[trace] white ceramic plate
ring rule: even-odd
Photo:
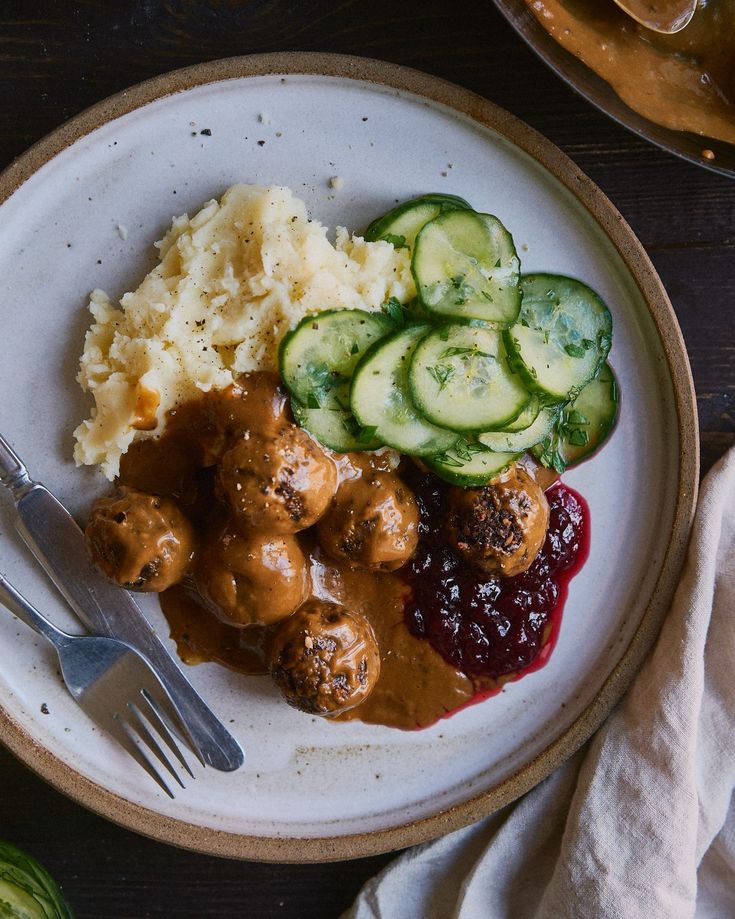
[[[38,477],[79,515],[108,484],[98,472],[73,466],[71,432],[90,407],[73,379],[89,319],[85,306],[89,290],[100,286],[115,297],[136,286],[155,259],[154,245],[176,213],[191,212],[234,182],[289,185],[323,223],[358,228],[399,200],[427,191],[452,192],[501,217],[515,238],[525,271],[552,270],[581,278],[601,293],[615,316],[612,361],[622,387],[621,421],[604,451],[565,478],[589,500],[593,536],[589,561],[571,586],[558,645],[547,667],[506,688],[501,695],[422,732],[405,732],[357,723],[334,724],[288,709],[266,678],[244,678],[214,664],[188,668],[189,677],[247,750],[247,764],[234,775],[205,770],[171,803],[112,741],[94,731],[61,686],[50,650],[18,621],[0,611],[0,727],[10,748],[63,791],[121,823],[179,845],[252,858],[308,860],[355,856],[416,842],[468,822],[531,787],[590,734],[619,696],[655,632],[673,587],[694,500],[697,451],[691,382],[681,339],[665,295],[638,243],[603,196],[556,149],[507,114],[463,90],[401,68],[333,56],[279,55],[208,65],[148,83],[94,109],[43,143],[3,177],[6,198],[0,207],[0,275],[3,279],[4,331],[0,339],[3,405],[0,428]],[[73,620],[14,534],[9,495],[0,496],[0,570],[60,625],[74,628]],[[145,611],[164,639],[168,632],[155,600],[146,597]],[[343,178],[340,191],[329,188],[329,178]]]

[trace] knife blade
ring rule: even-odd
[[[129,593],[103,576],[89,556],[83,532],[69,512],[45,486],[32,480],[24,464],[0,434],[0,483],[8,488],[13,496],[17,515],[15,529],[81,621],[92,632],[126,641],[148,658],[169,691],[199,753],[206,764],[222,771],[233,771],[243,764],[244,754],[239,744],[195,690],[160,640]]]

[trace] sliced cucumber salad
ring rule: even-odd
[[[397,248],[413,248],[417,234],[426,224],[446,211],[460,209],[471,210],[470,204],[458,196],[431,193],[415,199],[402,203],[369,225],[363,237],[368,241],[384,240],[391,243]]]
[[[581,282],[567,277],[549,274],[525,275],[521,281],[522,305],[518,321],[506,334],[507,346],[517,359],[516,364],[530,388],[553,400],[566,401],[574,398],[588,382],[594,379],[607,358],[612,341],[612,319],[607,306],[593,290]]]
[[[612,320],[607,306],[593,290],[579,280],[553,274],[522,275],[512,236],[496,216],[475,212],[465,200],[451,195],[428,194],[399,205],[369,226],[364,237],[409,249],[417,299],[403,304],[391,297],[380,313],[355,309],[326,311],[303,319],[281,342],[279,356],[280,373],[291,394],[294,419],[327,447],[340,453],[389,447],[419,457],[440,477],[468,488],[486,483],[529,450],[542,463],[560,472],[592,454],[607,438],[616,419],[618,400],[615,378],[606,360],[611,346]]]
[[[307,408],[292,399],[292,410],[296,422],[311,433],[321,443],[328,448],[340,453],[367,451],[377,449],[384,445],[373,431],[363,429],[356,420],[351,410],[346,411],[337,409]]]
[[[304,319],[282,339],[279,351],[279,362],[282,379],[297,402],[311,409],[328,409],[349,410],[349,386],[353,371],[360,358],[372,344],[390,332],[393,326],[389,318],[383,314],[354,310],[330,310]]]
[[[387,315],[356,310],[334,310],[307,317],[282,339],[279,351],[280,375],[291,394],[295,420],[326,446],[338,452],[350,452],[375,449],[382,445],[372,432],[363,431],[353,416],[350,403],[350,385],[355,366],[370,346],[390,332],[395,327]]]
[[[533,422],[527,428],[519,430],[489,431],[478,435],[478,441],[490,450],[499,451],[527,451],[541,442],[550,434],[556,423],[560,411],[555,407],[545,407],[539,411]]]
[[[495,216],[457,209],[441,214],[422,228],[416,238],[412,263],[412,269],[420,302],[427,311],[441,318],[476,319],[501,327],[511,326],[518,316],[521,305],[519,282],[520,263],[510,234]]]
[[[408,384],[408,372],[414,350],[419,342],[429,330],[428,325],[410,325],[373,346],[358,365],[354,375],[351,393],[352,411],[360,425],[377,436],[382,442],[406,454],[417,456],[428,456],[446,451],[459,439],[457,433],[434,425],[420,414],[411,397]]]
[[[464,441],[445,452],[425,460],[427,466],[442,478],[454,484],[466,487],[475,487],[484,485],[507,468],[523,454],[519,452],[498,452],[492,451],[475,442]]]
[[[514,420],[529,403],[530,396],[519,376],[510,369],[501,333],[483,326],[447,325],[439,328],[422,337],[413,354],[408,375],[410,391],[418,411],[432,423],[458,431],[483,432],[500,428]]]
[[[617,417],[619,397],[618,389],[614,374],[609,365],[605,364],[596,379],[587,384],[573,401],[563,408],[549,434],[533,449],[533,453],[541,463],[561,473],[590,456],[599,449],[611,433]]]

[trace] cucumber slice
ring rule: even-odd
[[[313,409],[325,408],[349,411],[349,386],[353,370],[360,358],[373,343],[393,331],[394,325],[386,315],[358,310],[330,310],[305,318],[282,339],[279,349],[279,365],[282,378],[293,397],[306,408]]]
[[[478,441],[491,450],[499,452],[520,451],[528,450],[543,441],[551,432],[559,416],[559,409],[554,407],[546,407],[540,411],[533,423],[528,427],[519,431],[498,431],[482,433],[477,436]]]
[[[371,223],[365,232],[364,238],[368,241],[384,240],[390,242],[397,248],[412,248],[417,234],[425,224],[446,210],[457,209],[470,209],[468,202],[458,196],[430,193],[403,203]]]
[[[437,329],[422,339],[415,349],[408,373],[410,392],[418,410],[426,419],[434,424],[457,431],[486,431],[502,428],[517,417],[529,402],[530,396],[521,379],[510,368],[501,334],[484,326],[451,324]]]
[[[533,452],[541,463],[561,473],[595,453],[607,439],[613,428],[618,414],[618,389],[614,374],[609,365],[605,364],[596,379],[586,385],[574,401],[563,409],[552,432]]]
[[[326,409],[309,409],[292,400],[292,412],[297,423],[312,434],[321,444],[338,453],[357,452],[379,449],[383,444],[370,429],[362,429],[350,411]]]
[[[529,401],[527,405],[515,420],[505,425],[502,430],[505,432],[512,432],[524,430],[532,424],[536,419],[541,409],[541,403],[538,394],[532,393]]]
[[[610,349],[612,332],[612,319],[608,308],[598,295],[582,282],[563,276],[547,274],[534,274],[520,278],[523,297],[518,323],[505,333],[506,343],[529,387],[556,401],[570,401],[594,378],[605,360]]]
[[[425,225],[415,240],[412,269],[420,301],[428,312],[457,319],[478,319],[502,327],[513,325],[519,313],[521,301],[519,283],[519,262],[511,235],[495,216],[455,209],[442,214]]]
[[[362,427],[375,431],[375,436],[385,444],[409,455],[421,456],[441,453],[450,448],[458,439],[457,433],[429,424],[417,411],[409,392],[407,376],[410,359],[417,344],[429,329],[429,325],[421,324],[406,327],[374,345],[364,356],[354,371],[351,390],[351,406],[356,419]]]
[[[497,452],[491,451],[476,443],[463,442],[443,454],[423,459],[427,466],[440,477],[450,482],[464,487],[481,486],[486,484],[523,455],[515,452]]]

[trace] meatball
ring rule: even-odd
[[[198,554],[195,566],[195,581],[197,589],[207,605],[218,618],[227,624],[239,627],[272,624],[290,615],[303,603],[309,594],[310,580],[306,561],[296,539],[290,535],[252,533],[244,536],[228,527],[212,538],[207,540]]]
[[[544,543],[549,520],[549,506],[545,495],[541,488],[526,470],[516,465],[484,487],[467,489],[452,487],[448,494],[448,527],[450,544],[466,559],[487,573],[508,577],[522,573],[530,567]]]
[[[327,716],[339,714],[357,706],[369,695],[377,681],[380,670],[380,658],[377,643],[370,623],[363,617],[352,613],[342,607],[313,600],[304,605],[277,629],[270,649],[269,664],[272,677],[289,704],[309,713]]]
[[[238,526],[244,531],[264,531],[272,533],[292,533],[309,527],[321,517],[335,492],[337,483],[336,467],[332,461],[305,431],[291,424],[282,424],[274,436],[251,435],[242,439],[223,455],[218,472],[219,489],[229,502]]]
[[[413,554],[417,546],[419,514],[416,502],[410,489],[393,473],[373,473],[342,483],[329,508],[318,524],[318,533],[321,546],[327,554],[336,559],[348,559],[354,566],[387,570],[393,570],[403,565]]]
[[[194,529],[173,499],[144,492],[128,486],[120,486],[110,496],[99,499],[93,504],[86,530],[87,543],[93,558],[105,574],[120,585],[133,590],[161,592],[181,580],[191,559],[194,546]]]
[[[206,417],[201,434],[203,442],[204,458],[203,465],[216,464],[227,449],[244,436],[258,435],[267,437],[275,435],[277,431],[291,420],[288,405],[288,395],[277,374],[265,372],[241,374],[234,383],[222,390],[214,391],[209,394],[207,401]]]

